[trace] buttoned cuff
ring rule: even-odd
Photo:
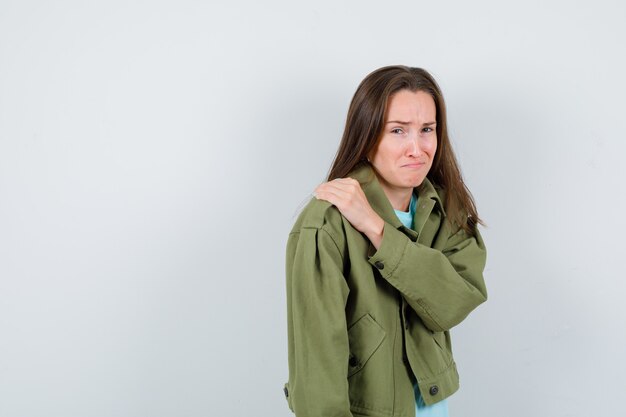
[[[405,252],[406,246],[411,240],[405,234],[386,221],[384,221],[383,238],[377,251],[371,242],[369,243],[368,258],[368,262],[379,270],[382,276],[386,278],[390,276],[397,267]]]

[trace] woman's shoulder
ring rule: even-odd
[[[331,203],[325,200],[316,198],[312,196],[300,212],[289,233],[298,233],[304,228],[310,228],[323,229],[327,232],[334,238],[338,240],[342,239],[344,234],[343,227],[343,217],[338,208]]]

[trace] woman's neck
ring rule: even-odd
[[[381,186],[392,206],[396,210],[407,212],[409,211],[410,203],[413,192],[413,188],[391,188],[386,184],[380,181]]]

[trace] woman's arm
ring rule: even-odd
[[[289,234],[286,253],[287,303],[289,351],[289,370],[288,399],[291,408],[298,417],[324,417],[328,416],[351,417],[347,379],[349,356],[349,346],[345,310],[349,289],[343,274],[343,261],[341,253],[330,235],[322,228],[303,227],[299,231]]]
[[[470,236],[461,228],[449,238],[444,249],[440,251],[412,241],[408,236],[383,219],[372,208],[358,181],[350,177],[343,179],[337,179],[319,185],[315,191],[316,198],[326,200],[335,205],[352,226],[366,235],[370,241],[370,248],[368,252],[368,261],[378,269],[383,278],[400,291],[409,304],[422,319],[427,327],[434,331],[446,331],[459,323],[476,307],[487,299],[487,293],[483,277],[483,272],[486,260],[486,249],[480,233],[475,229],[476,236]]]
[[[483,276],[486,259],[486,247],[477,228],[474,236],[470,236],[462,228],[449,238],[444,249],[440,251],[413,241],[401,231],[384,221],[382,239],[376,251],[373,246],[367,261],[378,269],[382,277],[399,290],[427,327],[434,331],[445,331],[460,323],[470,312],[487,299],[487,292]]]

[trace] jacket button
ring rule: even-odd
[[[376,261],[375,264],[376,267],[381,270],[384,268],[384,263],[381,261]]]
[[[437,394],[439,390],[437,385],[434,385],[430,387],[429,392],[433,396]]]

